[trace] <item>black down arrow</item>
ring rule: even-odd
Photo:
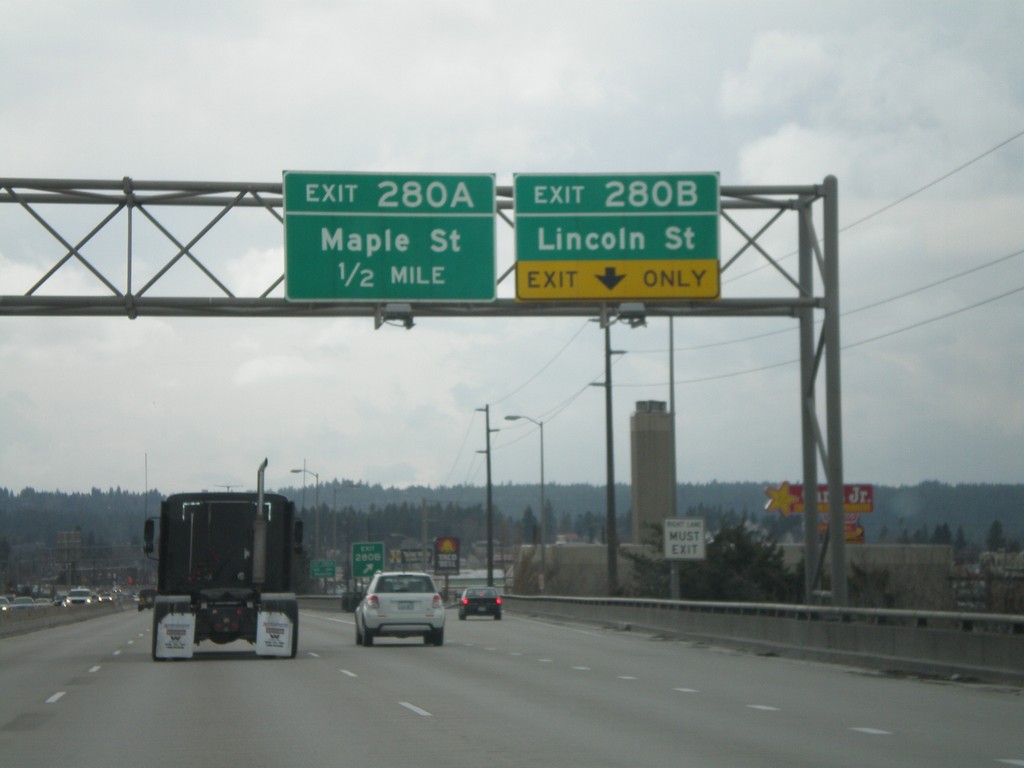
[[[606,268],[603,275],[596,275],[597,279],[605,285],[609,290],[613,290],[625,277],[625,275],[618,275],[614,266],[611,266]]]

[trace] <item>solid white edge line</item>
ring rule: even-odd
[[[880,729],[865,727],[851,727],[849,730],[870,735],[893,735],[892,732]]]
[[[408,702],[399,702],[400,705],[413,712],[418,715],[425,717],[432,717],[431,713]]]

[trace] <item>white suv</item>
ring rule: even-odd
[[[425,644],[439,646],[444,644],[445,607],[431,576],[425,573],[379,572],[374,576],[355,612],[356,642],[364,646],[371,646],[377,636],[405,637],[422,636]]]

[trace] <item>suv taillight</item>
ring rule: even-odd
[[[368,607],[374,610],[378,610],[380,605],[378,597],[374,594],[369,595],[366,601]]]
[[[439,594],[435,594],[433,597],[432,604],[433,609],[438,610],[443,608],[443,603],[441,598]]]
[[[496,598],[496,603],[497,605],[501,605],[502,604],[502,600],[500,596]]]

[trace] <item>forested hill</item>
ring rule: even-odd
[[[999,522],[1009,545],[1024,543],[1024,484],[1006,485],[986,484],[962,485],[928,482],[910,486],[875,486],[875,512],[861,516],[868,541],[932,540],[938,528],[945,527],[954,535],[961,529],[969,542],[982,547],[994,523]],[[11,545],[55,546],[57,531],[82,530],[85,543],[124,544],[140,542],[143,518],[157,514],[162,493],[154,490],[146,495],[115,489],[85,493],[46,492],[27,489],[17,492],[0,487],[0,539]],[[477,510],[482,516],[486,501],[485,488],[476,486],[392,488],[337,480],[321,484],[318,494],[308,486],[304,496],[306,508],[312,510],[318,497],[321,511],[363,515],[403,509],[416,516],[424,502],[431,507]],[[734,483],[716,482],[679,485],[678,515],[733,513],[778,524],[778,513],[765,513],[765,488],[778,483],[754,482]],[[546,484],[544,497],[555,532],[579,531],[581,518],[599,532],[606,515],[606,487],[583,484]],[[518,520],[527,512],[536,517],[541,503],[538,485],[502,484],[491,489],[495,513],[509,520]],[[616,508],[622,530],[627,530],[631,503],[629,485],[616,486]],[[276,489],[303,505],[303,488]]]

